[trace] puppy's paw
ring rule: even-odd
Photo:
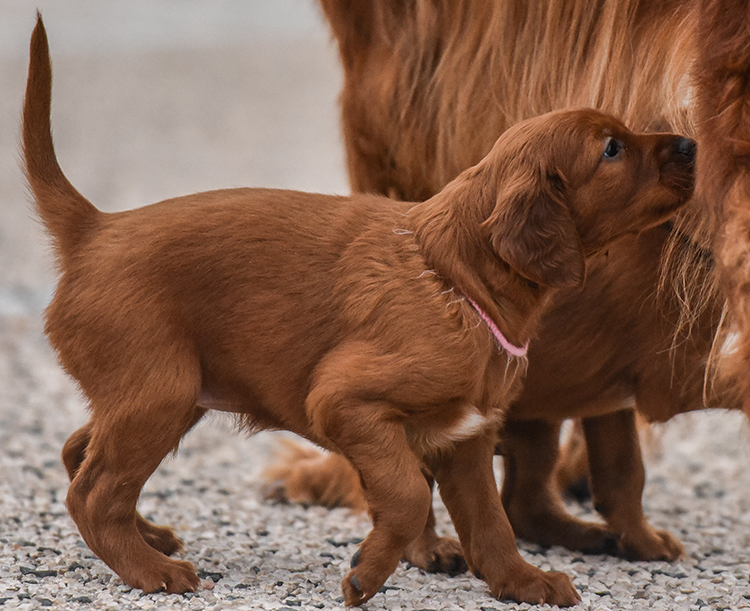
[[[566,574],[558,572],[545,572],[530,565],[517,571],[509,572],[507,582],[500,584],[490,585],[492,593],[500,600],[510,600],[521,603],[540,604],[548,604],[552,606],[568,607],[578,604],[581,600],[570,578]]]
[[[371,587],[369,592],[365,590],[358,577],[354,569],[344,578],[342,585],[342,590],[346,606],[359,606],[371,598],[379,590],[379,586],[372,591]],[[352,563],[356,565],[357,562]]]
[[[192,564],[188,562],[167,559],[162,556],[163,561],[156,563],[139,565],[137,573],[124,571],[121,575],[122,579],[130,586],[141,589],[146,593],[163,592],[170,594],[180,594],[190,591],[194,591],[200,586],[200,581]]]
[[[680,542],[670,532],[654,529],[647,525],[642,529],[633,534],[624,534],[621,541],[622,554],[626,559],[648,561],[659,560],[672,561],[678,558],[684,551]]]
[[[455,539],[448,537],[437,537],[433,532],[432,536],[423,536],[410,543],[405,550],[403,560],[425,571],[435,573],[441,572],[453,576],[458,575],[468,570],[460,543]]]
[[[367,543],[367,539],[360,548],[353,556],[351,560],[351,570],[341,583],[346,606],[359,606],[377,594],[387,579],[391,575],[398,565],[398,555],[388,554],[378,554],[371,549],[363,553],[363,549]]]
[[[140,516],[137,516],[137,527],[143,538],[151,547],[165,555],[170,556],[183,548],[183,542],[173,533],[172,529],[167,527],[157,526],[149,522]]]

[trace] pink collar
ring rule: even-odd
[[[516,346],[507,339],[487,313],[483,311],[480,307],[474,300],[467,296],[466,298],[487,325],[500,346],[513,356],[520,357],[526,357],[529,343],[528,340],[525,345],[521,347]]]

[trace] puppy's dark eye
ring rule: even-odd
[[[603,155],[604,158],[612,159],[617,157],[620,153],[624,147],[621,142],[613,138],[609,138],[606,143],[605,149]]]

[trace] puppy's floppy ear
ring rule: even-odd
[[[568,287],[581,286],[585,276],[585,264],[581,241],[567,207],[564,203],[564,181],[559,174],[547,174],[540,171],[521,174],[499,186],[495,208],[484,222],[482,228],[496,254],[521,275],[536,283],[553,287]]]

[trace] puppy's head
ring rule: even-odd
[[[491,181],[483,190],[491,198],[482,228],[495,254],[518,273],[536,283],[555,287],[576,286],[584,282],[586,258],[624,234],[638,232],[662,223],[687,201],[692,192],[695,142],[672,134],[634,134],[615,118],[597,111],[587,109],[550,113],[516,125],[501,136],[489,154],[476,168],[472,180]]]

